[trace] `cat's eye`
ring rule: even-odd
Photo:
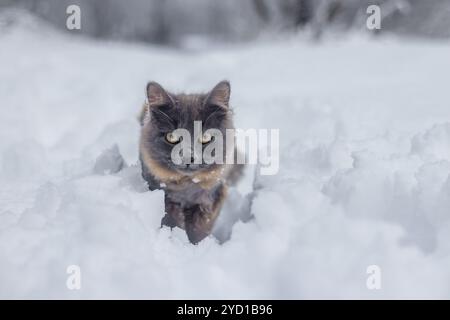
[[[173,133],[174,132],[170,132],[168,133],[167,133],[165,137],[168,142],[174,144],[180,141],[181,140],[181,136],[179,136]]]
[[[205,132],[200,138],[200,142],[204,144],[210,142],[212,139],[214,137],[210,134]]]

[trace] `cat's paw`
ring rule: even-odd
[[[185,209],[185,229],[188,237],[190,241],[194,244],[196,244],[211,234],[214,223],[216,217],[213,212],[209,210],[205,207],[200,205],[195,205],[195,206]]]

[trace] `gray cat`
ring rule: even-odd
[[[185,159],[180,163],[172,162],[171,151],[182,139],[174,133],[174,129],[185,129],[194,137],[194,121],[201,121],[203,132],[209,129],[216,129],[220,131],[225,139],[227,129],[233,129],[232,113],[229,106],[230,90],[230,85],[228,81],[223,81],[217,84],[208,94],[173,94],[164,90],[162,86],[155,82],[147,83],[147,99],[140,116],[141,127],[140,150],[140,157],[143,178],[147,181],[150,190],[161,189],[165,190],[165,215],[162,219],[161,223],[172,228],[179,227],[185,230],[190,241],[195,244],[209,235],[219,214],[227,193],[227,187],[235,183],[241,175],[243,165],[211,163],[195,163],[193,152],[190,159]],[[211,143],[214,137],[204,134],[200,138],[203,149]],[[223,151],[226,155],[226,140],[223,144]]]

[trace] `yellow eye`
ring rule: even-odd
[[[200,141],[200,142],[204,144],[210,142],[212,139],[212,135],[208,133],[205,133],[201,136]]]
[[[166,140],[170,143],[174,144],[180,141],[180,136],[177,135],[172,132],[170,132],[166,134]]]

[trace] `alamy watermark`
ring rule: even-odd
[[[68,16],[66,20],[66,26],[68,30],[80,30],[81,28],[81,8],[77,5],[69,5],[66,9],[66,14],[68,14]]]
[[[372,290],[380,290],[381,288],[381,268],[377,265],[371,265],[367,267],[366,272],[369,276],[367,277],[366,284],[367,289]]]
[[[256,164],[260,165],[260,171],[261,175],[275,175],[279,169],[279,129],[226,129],[225,138],[221,131],[217,129],[207,129],[204,133],[202,130],[202,121],[194,121],[194,136],[186,129],[182,128],[176,129],[166,135],[166,139],[170,142],[174,144],[171,154],[171,160],[175,165],[188,164]]]
[[[81,268],[77,265],[69,265],[66,270],[66,272],[69,276],[67,278],[66,283],[66,287],[70,290],[80,290],[81,288]]]
[[[79,5],[72,4],[66,7],[66,13],[68,16],[66,19],[66,28],[69,30],[81,30],[81,9]],[[366,27],[370,30],[381,30],[381,9],[379,5],[369,5],[366,10],[366,13],[369,15],[366,20]]]
[[[370,30],[380,30],[381,28],[381,10],[380,6],[376,5],[371,5],[367,7],[366,13],[369,14],[369,15],[366,21],[366,27]]]

